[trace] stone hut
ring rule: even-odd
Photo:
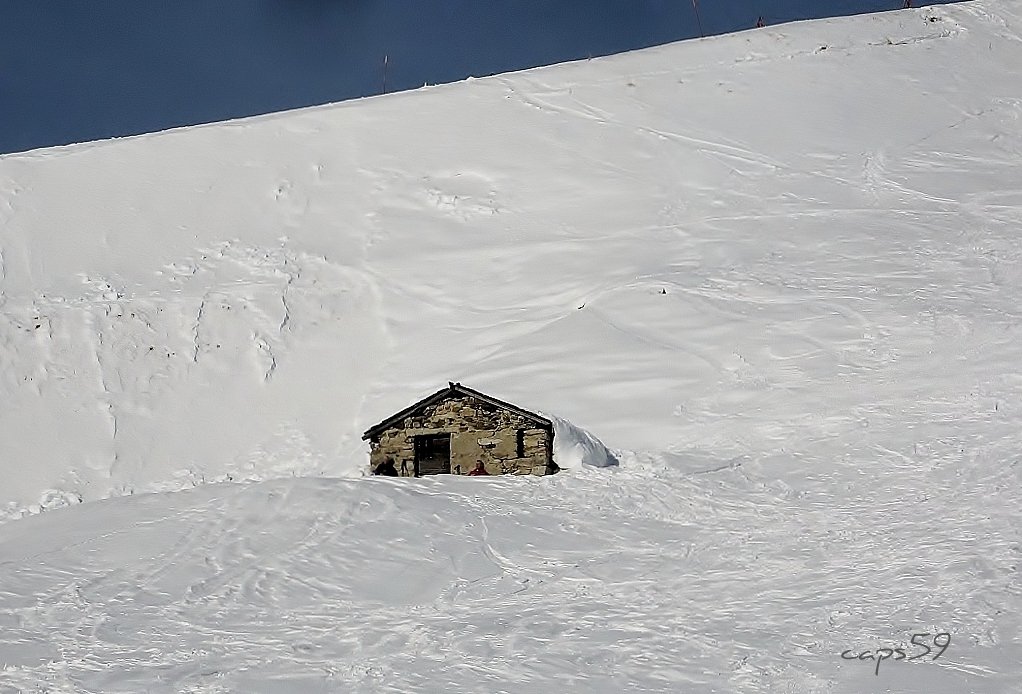
[[[469,474],[481,461],[488,475],[521,474],[546,475],[559,470],[553,460],[553,425],[549,419],[456,383],[452,384],[400,411],[367,430],[362,438],[370,442],[370,471],[390,459],[400,476],[415,477],[434,474]]]

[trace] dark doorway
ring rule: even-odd
[[[439,474],[450,474],[451,470],[450,439],[452,435],[448,434],[423,435],[414,437],[415,467],[415,476]]]

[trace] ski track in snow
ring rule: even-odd
[[[796,24],[359,102],[97,144],[0,157],[0,519],[0,632],[0,694],[11,692],[746,692],[1018,692],[1022,676],[1022,454],[1022,330],[1022,179],[1021,4],[1005,0]],[[610,444],[622,465],[537,479],[364,479],[363,429],[451,378],[573,422]],[[953,643],[938,661],[848,661],[840,653],[906,645],[914,632],[950,632]]]
[[[631,459],[619,470],[584,470],[549,479],[378,481],[306,480],[211,486],[171,495],[142,496],[54,512],[7,526],[1,542],[3,684],[17,688],[45,683],[53,691],[201,691],[215,684],[222,691],[412,691],[442,681],[456,691],[544,691],[563,686],[589,691],[861,691],[873,682],[871,667],[839,660],[844,649],[908,640],[908,633],[949,631],[953,642],[940,662],[884,665],[885,686],[926,682],[939,691],[963,691],[986,681],[990,691],[1006,691],[1018,673],[1003,668],[1018,658],[1020,530],[1005,533],[1020,502],[1018,464],[992,472],[986,456],[964,457],[956,450],[928,451],[906,456],[876,449],[872,462],[790,485],[774,475],[787,461],[745,459],[714,469],[712,459],[688,457]]]

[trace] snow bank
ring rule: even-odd
[[[618,465],[618,459],[596,436],[564,419],[549,415],[545,415],[554,423],[554,461],[562,469],[577,469],[585,465],[595,467],[606,467]]]
[[[695,446],[727,456],[812,446],[883,429],[892,412],[909,413],[885,430],[891,441],[933,420],[924,398],[931,393],[943,420],[969,418],[995,396],[1012,403],[997,365],[1019,363],[1014,323],[975,316],[1015,316],[1017,302],[1018,108],[1016,5],[978,11],[950,6],[759,31],[356,102],[77,147],[0,157],[0,508],[46,507],[67,493],[87,501],[198,481],[301,475],[357,476],[363,465],[365,428],[450,379],[486,385],[484,390],[585,424],[616,450],[680,450]],[[557,458],[564,467],[613,460],[595,440],[568,430]],[[937,73],[959,74],[964,54],[970,61],[969,82],[919,90]],[[948,161],[978,162],[979,173],[948,171]],[[983,345],[983,358],[958,360]]]

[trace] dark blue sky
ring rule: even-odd
[[[377,94],[382,90],[384,55],[389,56],[387,90],[393,91],[633,49],[700,35],[692,0],[178,0],[173,2],[134,0],[4,0],[0,6],[0,153],[132,134]],[[904,0],[699,0],[700,19],[706,35],[751,28],[761,14],[769,24],[799,19],[901,8]]]

